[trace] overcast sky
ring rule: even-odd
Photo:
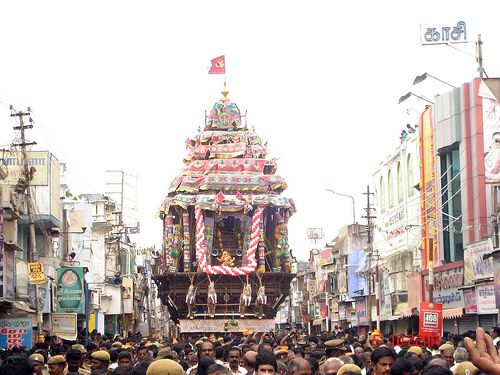
[[[29,138],[38,142],[38,149],[48,149],[69,166],[68,180],[74,193],[104,192],[105,169],[122,169],[139,175],[139,200],[141,235],[136,239],[140,246],[161,245],[161,222],[154,217],[171,180],[181,170],[186,137],[195,135],[198,126],[203,125],[204,114],[220,96],[224,76],[208,75],[209,60],[222,54],[226,56],[228,86],[231,99],[248,112],[248,121],[268,143],[270,155],[280,157],[278,173],[287,179],[289,187],[285,194],[295,199],[298,213],[290,219],[290,244],[299,258],[306,258],[310,247],[305,234],[308,227],[325,228],[325,243],[335,236],[339,227],[352,222],[352,200],[325,192],[328,187],[355,197],[357,218],[360,222],[366,200],[362,194],[378,165],[399,143],[399,134],[408,122],[413,122],[425,103],[412,100],[398,106],[398,98],[410,90],[430,98],[449,89],[446,85],[427,82],[411,87],[414,76],[427,72],[457,86],[477,76],[473,44],[458,45],[464,52],[445,46],[421,46],[419,25],[442,27],[466,21],[468,41],[474,41],[482,33],[484,65],[489,77],[500,77],[500,31],[498,19],[500,3],[492,1],[190,1],[47,1],[3,1],[0,10],[1,59],[0,67],[0,144],[8,144],[14,135],[7,105],[13,104],[17,109],[32,107],[36,127]]]

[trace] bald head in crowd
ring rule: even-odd
[[[253,372],[255,368],[255,364],[257,356],[257,352],[253,351],[249,351],[244,354],[243,359],[244,366],[248,373],[249,373]]]
[[[333,357],[328,359],[327,359],[323,366],[323,371],[324,375],[336,375],[339,370],[344,364],[340,359]]]
[[[291,360],[288,365],[288,375],[312,375],[312,369],[310,363],[306,360],[302,358],[296,358],[292,360]]]

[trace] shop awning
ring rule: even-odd
[[[321,326],[322,324],[323,319],[316,319],[313,321],[313,325],[316,326]]]
[[[401,318],[408,318],[412,316],[413,314],[412,309],[410,308],[405,308],[400,311],[400,314]]]
[[[395,316],[403,318],[405,317],[407,317],[402,314],[408,310],[408,303],[406,302],[402,302],[397,304],[393,314]],[[411,309],[410,310],[411,312]]]
[[[445,309],[443,309],[443,319],[450,319],[461,318],[463,315],[463,308],[461,307],[457,308]]]

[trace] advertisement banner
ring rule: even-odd
[[[62,312],[84,314],[85,312],[84,283],[84,274],[83,267],[62,267],[57,270],[57,285],[58,289],[57,296],[56,312]]]
[[[444,309],[457,308],[464,308],[463,291],[460,289],[463,285],[463,267],[455,267],[447,270],[434,272],[434,301],[443,304]],[[424,278],[425,290],[428,290],[429,278],[428,273]]]
[[[497,314],[498,312],[496,307],[495,294],[495,288],[494,284],[487,284],[483,285],[476,285],[477,310],[478,314]]]
[[[128,276],[124,276],[122,279],[122,285],[123,307],[123,312],[127,314],[129,314],[133,313],[133,297],[134,293],[133,286],[133,278]]]
[[[32,181],[29,183],[33,186],[48,186],[49,164],[49,153],[46,151],[28,151],[27,154],[29,167],[35,167],[35,172]],[[8,175],[4,180],[0,180],[0,185],[16,185],[20,177],[24,176],[23,156],[21,151],[6,151],[4,156],[6,164],[8,168]]]
[[[495,294],[496,308],[500,310],[500,259],[496,258],[495,256],[493,264],[494,272],[494,280]]]
[[[105,315],[105,334],[110,334],[113,336],[117,334],[117,316],[115,315]]]
[[[437,247],[438,241],[436,228],[437,224],[436,205],[437,200],[436,196],[435,169],[435,159],[433,133],[432,111],[432,107],[428,107],[421,115],[419,127],[419,142],[420,164],[420,199],[421,217],[422,239],[422,269],[428,269],[430,256],[430,239],[432,235],[432,244],[433,260],[439,260]]]
[[[44,264],[41,262],[34,262],[32,263],[28,263],[29,282],[34,285],[37,284],[45,284],[46,282],[44,268]]]
[[[358,324],[359,326],[363,326],[368,325],[368,319],[365,300],[364,298],[362,299],[357,299],[355,303],[356,313],[357,318],[358,320]]]
[[[468,290],[464,290],[463,292],[464,298],[465,310],[466,314],[476,314],[477,312],[477,305],[476,292],[473,288]]]
[[[29,350],[32,346],[32,318],[0,318],[0,347],[10,349],[16,346],[26,346]]]
[[[500,113],[500,105],[495,96],[491,91],[486,83],[483,80],[480,85],[478,96],[482,97],[483,121],[484,162],[486,182],[489,183],[496,183],[500,182],[500,118],[497,113]]]
[[[489,254],[493,252],[493,244],[490,238],[467,245],[464,255],[464,285],[472,285],[476,281],[483,279],[494,277],[493,270],[493,258],[483,259],[483,255]]]
[[[77,336],[77,314],[67,313],[52,313],[51,316],[51,321],[52,331],[58,336],[63,339],[68,340],[76,340]]]
[[[419,326],[419,336],[434,337],[442,337],[442,328],[443,318],[442,314],[443,306],[441,303],[427,302],[422,301],[420,305]]]
[[[348,264],[354,266],[348,267],[348,292],[349,298],[353,299],[364,295],[368,294],[367,284],[362,276],[362,268],[364,268],[366,258],[364,250],[360,249],[361,250],[354,250],[348,253]]]

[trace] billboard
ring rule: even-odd
[[[439,260],[438,253],[438,241],[436,228],[437,226],[436,203],[437,198],[436,191],[434,144],[432,114],[432,107],[428,107],[422,114],[420,118],[419,131],[420,174],[420,199],[421,217],[422,239],[422,269],[428,269],[430,256],[435,261]],[[433,240],[432,250],[430,248],[430,241],[431,235]]]
[[[84,274],[83,267],[62,267],[57,270],[57,295],[56,312],[76,313],[83,314],[85,313],[84,282]]]
[[[54,333],[61,338],[67,340],[77,340],[77,314],[69,313],[51,313],[51,324],[53,333]]]
[[[0,347],[10,349],[16,346],[24,346],[30,349],[32,345],[32,318],[0,318]]]
[[[482,102],[483,130],[484,154],[484,160],[486,183],[496,183],[500,182],[500,106],[499,102],[486,84],[482,80],[478,94],[481,98]]]
[[[35,171],[33,178],[30,184],[33,186],[47,186],[49,183],[49,151],[28,151],[27,154],[29,168],[33,167]],[[24,169],[22,153],[21,151],[6,151],[5,157],[4,156],[8,171],[8,175],[4,180],[0,180],[0,184],[11,185],[16,185],[20,177],[24,177]]]
[[[464,258],[464,285],[470,285],[477,281],[482,279],[493,278],[494,274],[493,269],[493,257],[486,259],[483,258],[484,255],[492,253],[494,249],[492,244],[491,237],[468,245],[465,251]]]

